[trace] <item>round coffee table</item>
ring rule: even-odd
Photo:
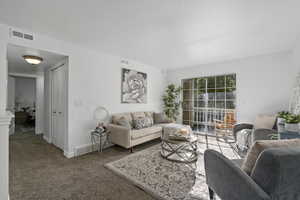
[[[161,145],[161,156],[166,159],[168,160],[186,163],[190,163],[196,161],[197,159],[197,138],[194,134],[190,134],[190,137],[185,140],[181,140],[177,139],[169,138],[168,135],[163,135],[166,133],[163,133]]]

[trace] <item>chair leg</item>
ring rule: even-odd
[[[214,200],[214,192],[211,188],[207,188],[209,189],[209,198],[210,200]]]
[[[130,153],[133,153],[133,147],[130,148]]]

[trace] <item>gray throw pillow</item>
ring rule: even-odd
[[[137,129],[141,129],[146,128],[151,126],[151,122],[149,118],[145,117],[139,117],[133,120],[134,128]]]
[[[170,119],[168,119],[168,117],[163,113],[154,113],[154,123],[158,124],[159,123],[171,123],[174,122]]]
[[[117,125],[123,126],[129,129],[131,129],[132,128],[130,122],[124,117],[119,118],[116,122]]]

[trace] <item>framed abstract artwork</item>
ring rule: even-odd
[[[147,103],[147,74],[142,72],[135,71],[130,69],[122,68],[122,79],[121,98],[121,102],[124,103]]]

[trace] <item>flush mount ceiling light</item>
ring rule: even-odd
[[[24,55],[23,57],[27,63],[31,64],[32,65],[36,65],[40,64],[43,60],[41,57],[30,55]]]

